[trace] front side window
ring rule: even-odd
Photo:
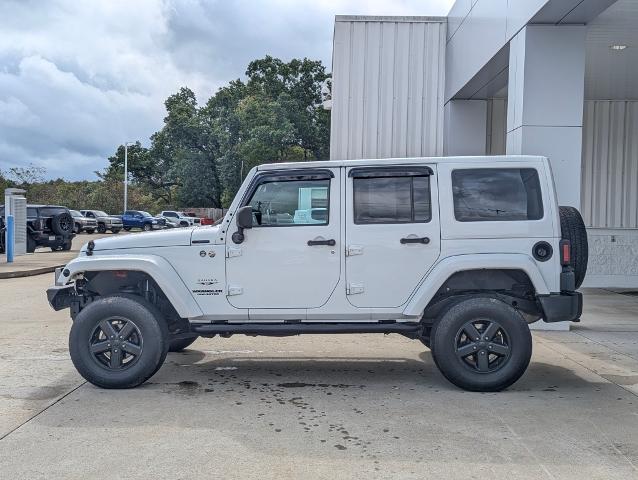
[[[384,176],[382,177],[371,177],[353,178],[354,204],[354,224],[419,223],[429,222],[431,218],[430,176]]]
[[[270,181],[259,184],[248,203],[252,208],[254,216],[254,224],[260,226],[326,225],[329,221],[329,179],[312,180]]]
[[[456,220],[463,222],[490,221],[509,221],[538,220],[543,217],[543,209],[541,188],[537,170],[529,168],[479,168],[475,169],[461,169],[452,171],[452,184],[454,203],[454,211]]]

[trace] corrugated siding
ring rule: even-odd
[[[331,159],[386,158],[442,155],[445,40],[445,22],[410,20],[392,21],[362,18],[354,21],[336,20],[334,35],[331,128]]]
[[[607,101],[593,100],[585,102],[583,139],[581,205],[582,216],[588,226],[599,228],[638,228],[638,101]]]

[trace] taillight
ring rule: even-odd
[[[571,245],[569,240],[562,239],[560,243],[560,249],[561,265],[566,266],[570,265],[571,261]]]

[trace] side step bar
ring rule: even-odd
[[[304,334],[338,334],[361,333],[396,333],[415,338],[421,335],[424,326],[419,323],[383,323],[375,322],[373,323],[278,323],[212,324],[191,324],[190,328],[191,332],[203,335],[210,335],[217,334],[224,335],[239,334],[273,336],[280,336]]]

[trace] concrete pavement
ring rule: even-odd
[[[451,386],[437,371],[427,350],[419,343],[396,335],[310,336],[272,338],[236,336],[229,339],[199,339],[186,353],[170,354],[165,365],[148,383],[134,390],[103,391],[84,382],[74,370],[67,353],[68,313],[49,310],[43,291],[53,278],[48,275],[3,281],[1,293],[0,342],[0,478],[253,478],[258,479],[467,478],[638,479],[638,298],[599,290],[587,291],[583,321],[570,332],[535,332],[533,361],[526,375],[506,392],[487,394],[468,393]]]

